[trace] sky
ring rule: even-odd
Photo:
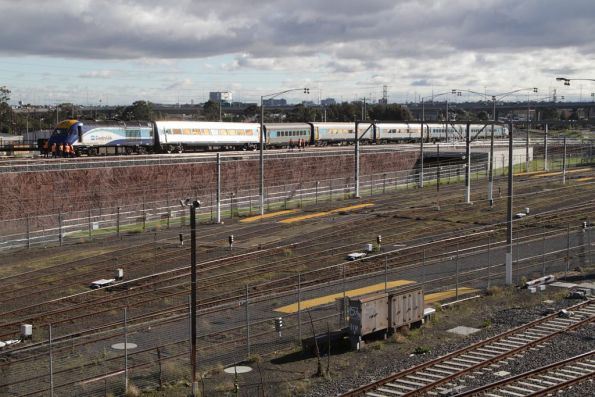
[[[258,103],[261,97],[288,89],[309,87],[310,95],[298,90],[281,96],[290,102],[313,101],[330,97],[342,102],[366,98],[370,103],[381,99],[386,85],[389,102],[404,103],[431,99],[433,95],[448,93],[453,89],[466,90],[492,95],[537,86],[538,94],[529,89],[508,97],[512,100],[545,100],[556,92],[558,100],[594,100],[595,82],[575,81],[568,87],[556,81],[556,77],[595,79],[595,0],[408,0],[173,0],[0,0],[0,85],[11,89],[11,103],[52,104],[70,102],[85,105],[125,105],[141,99],[161,103],[199,103],[207,100],[209,91],[232,91],[234,100]],[[442,95],[441,99],[460,101],[481,99],[480,95],[464,92],[460,96]]]

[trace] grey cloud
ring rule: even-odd
[[[424,64],[450,56],[472,52],[476,54],[475,64],[482,67],[493,67],[499,65],[493,55],[521,51],[573,47],[587,54],[595,53],[592,39],[595,35],[595,3],[591,0],[577,0],[562,2],[555,0],[487,0],[480,2],[469,0],[434,1],[426,0],[373,0],[366,2],[359,0],[296,0],[247,2],[242,0],[227,0],[178,1],[174,7],[157,0],[132,0],[56,1],[31,0],[26,2],[0,1],[0,14],[5,16],[0,29],[0,55],[33,55],[95,59],[201,58],[220,55],[237,54],[236,63],[225,66],[230,69],[251,67],[270,68],[275,65],[257,60],[299,57],[314,58],[324,55],[333,60],[325,65],[331,71],[349,73],[365,70],[382,68],[386,63],[407,59]],[[434,81],[433,77],[424,76],[427,81]]]

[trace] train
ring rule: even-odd
[[[76,155],[129,154],[174,153],[205,150],[251,150],[259,147],[260,123],[184,121],[162,121],[140,122],[109,121],[105,122],[73,120],[60,121],[49,139],[48,146],[71,144]],[[353,143],[355,135],[355,123],[335,122],[309,122],[305,123],[264,123],[264,143],[266,148],[280,148],[300,145],[315,146],[340,145]],[[375,144],[420,142],[421,138],[421,123],[385,123],[381,122],[369,123],[363,122],[358,124],[358,135],[363,143]],[[433,142],[461,139],[465,137],[466,124],[426,123],[424,127],[424,141]],[[491,133],[491,126],[482,124],[470,124],[471,138],[488,138]],[[494,132],[495,138],[502,138],[508,135],[508,128],[496,124]]]

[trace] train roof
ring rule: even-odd
[[[291,128],[310,128],[310,124],[308,123],[265,123],[265,127],[270,129]]]
[[[224,122],[198,121],[156,121],[154,122],[158,127],[179,128],[211,128],[215,129],[236,128],[258,128],[261,126],[257,123]]]

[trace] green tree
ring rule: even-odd
[[[258,115],[260,115],[260,107],[254,104],[250,104],[252,105],[248,105],[243,111],[243,114],[245,118],[250,119],[254,118]]]
[[[491,119],[487,112],[482,110],[477,115],[477,119],[480,121],[487,121],[491,120]]]
[[[219,120],[220,110],[220,104],[217,102],[209,100],[203,105],[203,116],[205,120],[210,121],[217,121]]]
[[[12,109],[8,103],[10,99],[10,95],[11,91],[5,86],[0,86],[0,133],[6,133],[10,132],[10,127],[12,120]]]
[[[557,109],[553,108],[546,108],[541,111],[541,119],[544,120],[558,120],[560,119],[560,115]]]
[[[10,95],[11,91],[5,86],[0,86],[0,103],[8,103],[8,102],[10,99]]]
[[[289,122],[308,122],[314,119],[314,109],[307,107],[302,104],[300,104],[293,107],[287,114],[286,121]]]
[[[372,106],[368,108],[369,117],[374,120],[385,121],[404,121],[412,119],[412,115],[408,109],[400,105],[395,104],[391,104],[387,105],[378,104]]]
[[[153,116],[152,107],[152,103],[142,100],[133,102],[132,106],[127,106],[122,110],[121,117],[124,120],[137,120],[148,121],[152,120],[152,114]]]

